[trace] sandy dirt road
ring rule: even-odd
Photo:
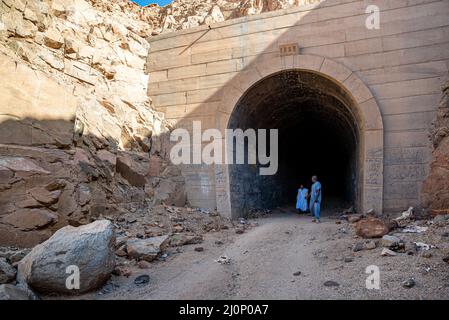
[[[202,244],[184,246],[181,253],[170,255],[166,261],[158,261],[152,264],[150,269],[143,270],[135,267],[130,277],[114,277],[103,290],[85,298],[106,299],[449,299],[449,267],[441,259],[439,250],[434,250],[433,258],[425,258],[418,254],[411,256],[404,253],[394,257],[381,257],[382,247],[353,253],[351,249],[354,243],[358,241],[355,237],[351,227],[345,221],[338,225],[334,218],[324,218],[321,224],[312,223],[310,217],[283,213],[255,220],[258,225],[237,236],[232,230],[209,233]],[[366,268],[371,265],[379,266],[380,273],[380,290],[367,290],[366,285]],[[151,277],[149,283],[141,287],[134,285],[134,279],[141,274],[147,274]],[[416,284],[413,288],[404,288],[401,283],[411,277],[415,278]],[[231,259],[229,264],[220,264],[215,261],[223,255]],[[194,250],[199,246],[205,248],[201,253]]]

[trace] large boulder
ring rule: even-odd
[[[127,250],[128,256],[137,260],[153,261],[161,251],[167,247],[169,243],[169,239],[168,235],[163,235],[165,236],[153,237],[145,239],[132,239],[127,241]]]
[[[97,288],[106,282],[115,266],[115,255],[114,251],[115,235],[112,223],[107,220],[100,220],[90,224],[78,227],[67,226],[59,230],[49,239],[36,247],[24,258],[18,263],[18,281],[29,285],[33,290],[43,293],[83,293]],[[80,281],[78,290],[66,288],[66,281],[73,272],[69,266],[76,266],[79,270]]]
[[[379,238],[383,236],[389,232],[389,228],[387,224],[381,220],[373,217],[369,217],[369,218],[358,221],[355,227],[357,235],[364,238]]]

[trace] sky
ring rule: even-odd
[[[153,3],[156,3],[160,5],[160,6],[164,6],[172,2],[172,0],[133,0],[131,1],[135,2],[140,5],[143,6]]]

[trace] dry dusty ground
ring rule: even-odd
[[[169,255],[165,261],[158,261],[151,264],[151,268],[144,270],[134,267],[129,277],[114,277],[101,291],[78,298],[86,299],[449,299],[449,265],[441,260],[446,248],[431,249],[432,258],[424,258],[421,253],[410,255],[402,253],[394,257],[380,257],[381,247],[354,253],[351,249],[354,243],[361,240],[355,237],[354,232],[347,222],[336,224],[336,218],[324,217],[321,224],[312,223],[310,216],[299,216],[292,213],[278,213],[254,220],[259,225],[241,234],[235,234],[234,228],[206,234],[204,242],[198,245],[183,246],[178,253]],[[365,280],[368,276],[364,270],[371,265],[377,265],[380,269],[380,290],[366,290]],[[151,277],[149,283],[143,286],[134,285],[134,279],[140,274],[147,274]],[[413,276],[417,284],[412,288],[403,288],[402,282]],[[230,264],[220,264],[215,261],[224,255],[230,258]],[[405,235],[401,234],[401,238],[413,237],[418,238],[426,237],[422,234]],[[323,285],[327,281],[336,281],[338,286],[330,287]],[[199,246],[205,248],[201,253],[194,250]],[[344,262],[347,257],[353,258],[352,262]]]

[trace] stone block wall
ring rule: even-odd
[[[432,122],[435,117],[441,93],[441,87],[447,77],[449,57],[449,2],[432,0],[396,1],[379,0],[373,1],[325,0],[320,2],[284,10],[231,20],[215,24],[158,36],[150,39],[150,51],[147,62],[149,77],[148,93],[157,109],[165,114],[166,118],[174,120],[179,127],[188,127],[192,120],[201,120],[204,128],[225,128],[232,110],[222,110],[225,100],[234,100],[243,95],[236,80],[254,75],[250,70],[262,66],[275,72],[280,70],[266,63],[278,58],[280,64],[301,67],[302,57],[313,56],[335,62],[344,68],[339,71],[337,66],[332,70],[322,65],[317,68],[324,74],[332,74],[332,79],[347,78],[347,70],[364,84],[378,106],[383,126],[382,162],[380,166],[372,162],[373,168],[383,174],[380,190],[384,211],[394,211],[421,204],[421,185],[428,174],[431,157],[431,142],[428,137]],[[223,167],[197,169],[188,173],[187,184],[193,187],[188,200],[197,205],[219,206],[222,191],[224,198],[229,192],[225,186],[217,186],[214,180],[204,180],[204,176],[214,176],[219,180],[227,175]],[[368,15],[364,12],[368,4],[377,5],[380,9],[381,25],[379,30],[369,30],[364,26]],[[279,46],[291,43],[297,44],[301,52],[292,63],[289,57],[280,57]],[[358,83],[345,80],[346,87],[354,94],[363,96]],[[369,107],[366,102],[364,107],[368,113]],[[311,61],[306,67],[313,69]],[[231,82],[233,87],[225,89]],[[370,191],[366,197],[374,195]],[[319,64],[324,60],[316,59]]]

